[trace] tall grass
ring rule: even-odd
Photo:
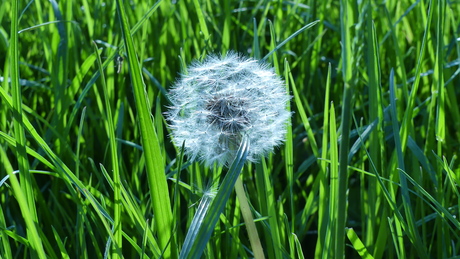
[[[254,229],[245,225],[246,210],[233,191],[236,178],[241,177],[263,251],[255,254],[271,258],[456,258],[460,256],[459,208],[460,92],[460,2],[442,0],[420,1],[220,1],[198,0],[166,1],[45,1],[4,1],[0,3],[0,219],[0,258],[250,258],[255,256],[249,237],[254,238]],[[244,163],[245,144],[232,168],[209,167],[190,160],[172,144],[163,114],[169,105],[166,93],[180,73],[186,73],[186,65],[211,53],[226,53],[229,49],[269,62],[284,79],[292,97],[290,108],[293,114],[284,145],[258,163]]]

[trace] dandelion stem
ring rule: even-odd
[[[261,259],[265,258],[261,243],[259,237],[249,205],[247,198],[244,191],[244,187],[241,178],[239,177],[236,182],[235,187],[236,194],[238,199],[240,203],[240,207],[246,226],[248,233],[249,238],[254,255],[255,259]]]

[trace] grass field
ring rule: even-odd
[[[0,2],[0,258],[394,258],[460,258],[460,171],[458,157],[460,148],[460,2],[456,0],[320,1],[237,1],[233,0],[121,1],[7,1]],[[193,161],[171,142],[171,130],[165,117],[169,104],[168,91],[191,62],[211,54],[224,55],[231,50],[258,59],[265,59],[285,81],[291,100],[289,107],[292,115],[285,142],[257,163],[244,162],[249,147],[243,142],[231,168]]]

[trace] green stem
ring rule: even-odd
[[[245,222],[248,233],[249,238],[254,255],[255,259],[265,259],[264,254],[258,233],[254,221],[247,198],[245,194],[244,187],[241,178],[239,177],[236,182],[235,187],[236,194],[240,204],[240,208]]]

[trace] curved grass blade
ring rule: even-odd
[[[292,39],[305,30],[310,28],[317,24],[319,21],[320,20],[316,20],[306,25],[294,33],[279,44],[265,56],[263,57],[261,61],[265,61],[276,51]]]
[[[232,164],[219,189],[215,198],[211,201],[205,196],[201,203],[188,231],[184,245],[180,254],[180,258],[200,258],[208,242],[220,216],[233,190],[235,184],[240,174],[246,160],[248,153],[250,144],[247,137],[243,137],[242,143],[239,148],[235,159]]]

